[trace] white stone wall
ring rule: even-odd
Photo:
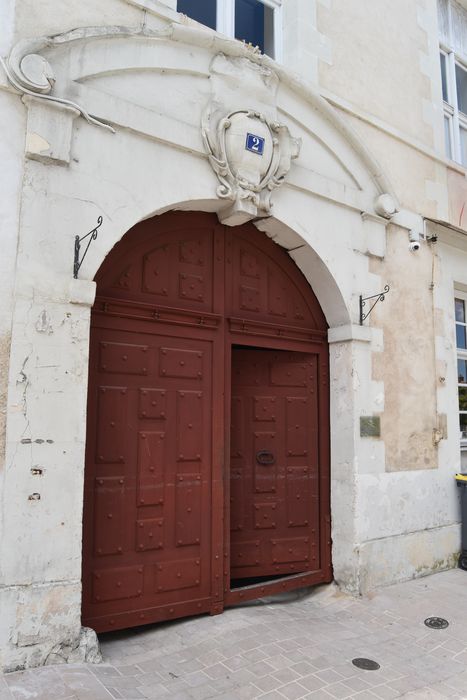
[[[0,139],[0,186],[2,194],[0,201],[0,238],[2,249],[0,257],[0,494],[2,494],[6,470],[5,457],[5,448],[7,409],[7,398],[14,286],[23,172],[23,163],[22,154],[24,149],[25,129],[25,117],[23,105],[9,90],[5,77],[0,67],[0,111],[3,127]],[[10,49],[14,31],[14,1],[10,0],[0,6],[0,55],[7,55]],[[3,580],[4,557],[0,555],[0,580]],[[4,519],[0,518],[0,539],[4,529]],[[0,643],[3,647],[8,641],[3,639]]]

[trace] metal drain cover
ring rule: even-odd
[[[446,619],[439,617],[430,617],[424,620],[424,624],[428,627],[432,629],[445,629],[450,625]]]
[[[376,670],[380,669],[380,664],[373,660],[365,658],[356,658],[352,660],[352,664],[361,669],[366,670]]]

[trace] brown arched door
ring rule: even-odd
[[[222,227],[213,214],[176,213],[150,219],[135,226],[110,253],[97,275],[97,298],[92,312],[83,531],[83,623],[101,632],[204,612],[219,613],[227,603],[331,580],[329,489],[329,377],[325,319],[314,294],[287,253],[250,224],[235,228]]]

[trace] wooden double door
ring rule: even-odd
[[[325,320],[314,294],[288,254],[251,225],[231,229],[220,225],[212,214],[168,214],[143,222],[130,231],[109,255],[97,276],[97,298],[92,311],[83,530],[83,623],[101,632],[206,612],[219,613],[227,604],[331,580],[329,489],[329,378]]]

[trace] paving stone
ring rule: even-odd
[[[184,682],[190,687],[197,687],[205,685],[209,682],[210,678],[202,671],[196,671],[191,673],[184,677]]]
[[[54,667],[47,667],[33,670],[8,674],[5,678],[9,691],[15,700],[66,700],[73,699],[74,693],[65,684]]]
[[[272,643],[268,643],[270,644],[263,645],[261,648],[262,650],[268,657],[273,658],[278,657],[280,656],[282,651],[283,651],[278,644]]]
[[[411,692],[405,695],[406,698],[410,698],[412,700],[442,700],[446,698],[442,694],[427,687],[426,687],[417,691]]]
[[[307,657],[304,649],[300,649],[290,652],[284,652],[283,655],[291,664],[294,664],[306,661]],[[316,655],[316,649],[313,654]]]
[[[273,674],[276,670],[271,664],[266,661],[260,661],[255,663],[248,667],[248,671],[250,671],[254,676],[256,678],[264,676],[268,674]]]
[[[456,691],[466,691],[467,687],[467,671],[466,673],[458,674],[452,676],[444,679],[444,683],[449,687]]]
[[[231,658],[228,658],[223,662],[226,667],[232,671],[241,668],[245,667],[250,665],[248,658],[244,656],[235,656]]]
[[[280,687],[279,692],[288,700],[297,700],[307,695],[306,689],[297,682],[293,682],[286,685]]]
[[[90,669],[93,674],[99,677],[110,676],[108,677],[121,676],[120,672],[113,666],[107,665],[93,665]]]
[[[208,684],[203,684],[205,685],[194,687],[187,691],[189,695],[192,700],[206,700],[215,696],[216,690],[212,686]]]
[[[326,691],[330,693],[334,698],[341,699],[352,697],[356,693],[351,688],[343,683],[339,682],[335,683],[326,686]]]
[[[452,638],[445,641],[442,646],[446,648],[455,653],[460,653],[466,650],[466,646],[464,642],[456,638]]]
[[[313,674],[311,675],[300,679],[299,683],[303,686],[309,691],[313,692],[322,688],[327,684]]]
[[[278,656],[273,656],[266,659],[267,662],[277,671],[288,668],[292,665],[292,662],[284,656],[280,655],[276,655]]]
[[[116,667],[120,674],[124,675],[125,676],[135,676],[141,673],[141,672],[138,666],[134,665],[130,666],[118,666]]]
[[[343,664],[337,664],[334,669],[341,677],[345,683],[345,679],[354,677],[358,676],[362,676],[362,671],[356,668],[349,660]]]
[[[138,688],[139,691],[142,697],[150,699],[162,697],[168,693],[166,687],[161,684],[153,684],[155,685],[150,685]]]
[[[137,687],[138,683],[137,679],[133,677],[127,677],[119,676],[121,677],[114,676],[116,677],[107,677],[102,679],[102,682],[106,688],[112,687],[121,690],[131,690]]]
[[[467,664],[467,651],[461,652],[463,653],[458,654],[454,657],[455,661],[462,662],[460,663]]]
[[[283,700],[284,696],[280,693],[276,691],[272,691],[268,693],[261,696],[262,700]]]
[[[420,688],[425,684],[422,679],[411,676],[405,676],[400,679],[395,681],[392,681],[387,685],[397,691],[401,694],[407,693]]]
[[[310,663],[318,670],[325,670],[329,668],[334,665],[331,660],[327,657],[321,656],[317,656],[310,658]]]
[[[251,685],[241,687],[236,689],[235,692],[239,695],[233,700],[256,700],[257,696],[257,690],[254,685],[250,684]]]
[[[330,684],[335,682],[342,681],[342,676],[338,672],[333,669],[328,669],[316,672],[316,676],[325,682]]]
[[[405,674],[400,671],[400,670],[390,666],[385,666],[376,672],[362,672],[364,677],[369,683],[373,683],[377,685],[384,682],[389,683],[392,681],[402,678]]]
[[[161,667],[157,659],[152,658],[148,660],[142,661],[136,664],[142,673],[158,673]]]
[[[270,675],[278,680],[281,684],[285,684],[291,682],[300,678],[301,676],[297,673],[289,668],[285,668],[278,671]]]
[[[243,654],[244,658],[248,659],[250,663],[255,662],[264,661],[267,657],[267,655],[260,649],[252,649],[247,652],[248,653]]]
[[[0,700],[13,700],[13,696],[7,687],[4,687],[0,688]]]
[[[57,672],[61,677],[65,685],[74,695],[79,700],[108,700],[112,694],[104,686],[98,678],[89,672],[88,668],[72,667],[68,667],[65,665],[57,666]],[[116,694],[115,697],[119,698],[121,695]]]
[[[370,684],[365,680],[357,676],[353,677],[347,678],[342,681],[344,685],[353,691],[357,692],[370,689]]]
[[[236,685],[246,685],[256,681],[257,676],[250,670],[246,668],[242,668],[235,671],[230,675],[230,677]]]
[[[162,675],[157,672],[144,672],[146,673],[139,674],[136,678],[138,687],[142,686],[146,686],[159,684],[163,684],[163,679]],[[207,677],[203,676],[205,683]]]
[[[73,700],[112,700],[112,696],[110,692],[102,687],[96,690],[77,690],[72,696]]]
[[[394,689],[387,685],[379,685],[372,688],[371,687],[371,691],[375,697],[379,698],[382,700],[393,700],[393,698],[400,698],[401,695],[399,691]]]
[[[258,679],[253,680],[254,685],[263,693],[272,691],[278,688],[282,683],[272,676],[265,676]]]
[[[156,700],[159,700],[159,698],[163,698],[167,700],[175,700],[175,698],[178,700],[192,700],[188,692],[179,690],[175,693],[177,694],[172,694],[169,692],[164,695],[158,695],[154,696]]]
[[[212,651],[207,654],[202,656],[198,656],[206,666],[211,666],[215,664],[225,660],[226,657],[218,651]]]
[[[220,694],[222,692],[226,692],[237,686],[239,684],[230,676],[226,677],[217,679],[211,681],[210,685]]]
[[[217,663],[205,669],[204,672],[209,678],[214,679],[224,677],[230,673],[229,669],[224,665],[220,663]]]

